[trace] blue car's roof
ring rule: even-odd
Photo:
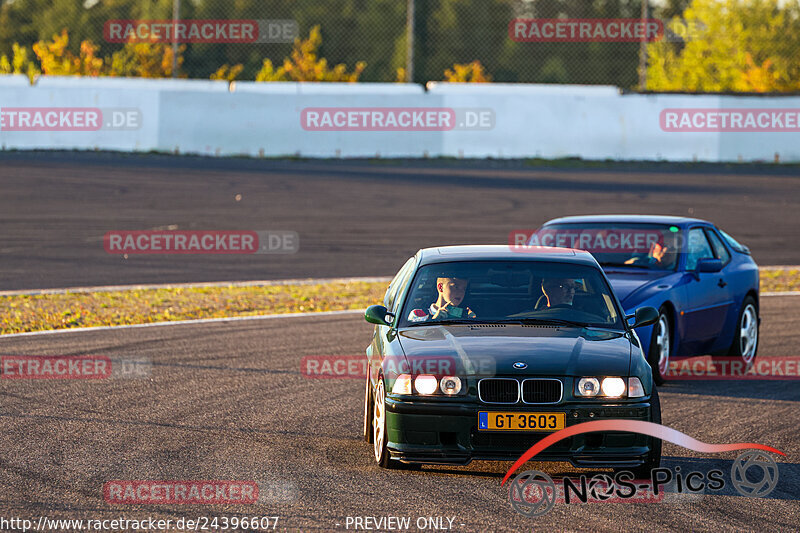
[[[535,247],[528,248],[523,251],[517,251],[507,245],[460,245],[458,246],[446,246],[421,249],[418,253],[421,257],[420,266],[428,264],[459,261],[523,260],[536,260],[584,264],[599,267],[596,261],[590,253],[582,250],[563,248]]]
[[[679,226],[684,226],[694,224],[704,224],[711,225],[711,223],[701,219],[675,216],[649,215],[587,215],[583,216],[571,216],[552,219],[545,223],[545,225],[560,223],[609,223],[613,222],[634,223],[663,224],[667,224]]]

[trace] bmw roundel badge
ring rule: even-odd
[[[526,363],[521,361],[518,361],[513,363],[513,367],[516,369],[523,369],[527,368],[527,364]]]

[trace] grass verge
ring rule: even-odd
[[[0,296],[0,334],[83,327],[122,325],[209,318],[239,317],[255,315],[361,309],[381,301],[387,286],[387,282],[332,282],[323,284],[238,287],[230,286],[194,288],[147,289],[100,292],[74,292],[63,294],[31,295]]]
[[[359,309],[380,302],[386,289],[387,282],[332,282],[319,284],[240,287],[230,286],[194,288],[145,289],[99,292],[73,292],[62,294],[0,296],[0,334],[83,327],[123,325],[208,318],[219,318],[274,314]],[[761,292],[800,291],[800,269],[795,269],[761,270]]]

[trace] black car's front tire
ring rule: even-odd
[[[372,424],[372,393],[369,373],[367,374],[364,399],[363,422],[363,438],[368,443],[373,443]]]
[[[373,455],[379,467],[384,468],[390,468],[394,466],[387,448],[386,423],[386,414],[385,391],[383,379],[379,377],[372,399],[372,418],[371,422],[372,430]]]
[[[378,379],[376,388],[373,392],[368,376],[365,397],[365,415],[369,413],[369,417],[365,416],[364,427],[365,433],[365,439],[373,445],[373,454],[376,462],[380,468],[419,470],[422,466],[418,464],[406,464],[392,459],[387,448],[386,417],[385,388],[382,377]]]
[[[671,335],[672,331],[671,324],[668,312],[663,305],[659,310],[658,320],[654,325],[647,359],[652,369],[654,381],[658,385],[663,384],[666,380],[672,347],[672,339]]]

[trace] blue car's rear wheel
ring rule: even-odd
[[[746,366],[752,364],[757,354],[759,330],[758,315],[758,311],[756,303],[752,296],[747,296],[744,300],[739,315],[732,345],[729,351],[729,355],[735,357],[740,357]]]

